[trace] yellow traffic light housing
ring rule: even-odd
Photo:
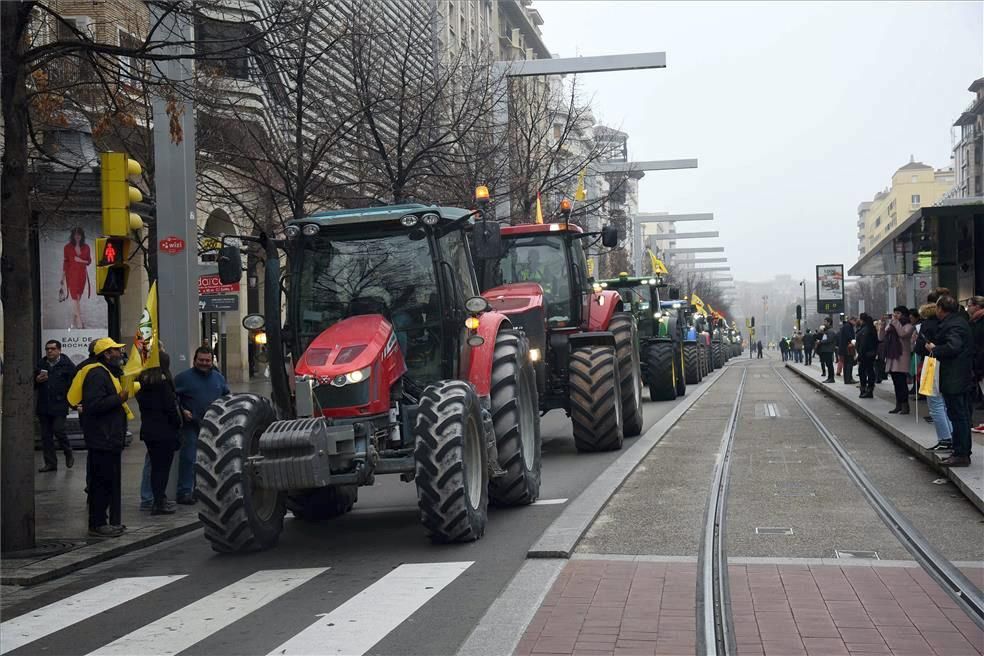
[[[129,268],[128,261],[130,253],[131,242],[127,237],[100,237],[96,239],[96,293],[103,296],[121,296],[125,291],[128,280]]]
[[[141,229],[144,225],[141,217],[130,209],[132,204],[143,200],[141,191],[130,184],[129,177],[138,176],[143,172],[139,163],[120,152],[103,152],[101,156],[101,173],[102,219],[103,235],[125,237],[133,231]]]

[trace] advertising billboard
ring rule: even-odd
[[[101,220],[98,214],[88,216],[53,219],[39,229],[39,246],[41,321],[42,344],[52,338],[61,342],[63,352],[77,364],[87,358],[89,341],[108,335],[108,316],[106,301],[95,293],[95,237],[101,231]]]
[[[840,264],[816,265],[817,295],[817,310],[819,314],[838,314],[844,312],[844,266]]]

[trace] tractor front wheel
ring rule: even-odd
[[[675,378],[676,393],[677,397],[684,397],[686,392],[686,384],[685,374],[686,364],[683,343],[674,346],[674,363],[676,367]]]
[[[674,360],[674,345],[670,342],[654,342],[647,347],[645,356],[649,373],[650,382],[649,384],[651,401],[670,401],[676,399],[676,368]]]
[[[685,381],[687,385],[696,385],[702,381],[699,351],[699,345],[695,343],[686,343],[684,346]]]
[[[622,406],[619,383],[619,368],[615,348],[608,346],[585,346],[572,350],[569,365],[569,379],[570,409],[575,447],[580,452],[589,452],[621,449],[624,440]]]
[[[421,396],[414,431],[415,479],[420,519],[435,542],[471,542],[483,536],[487,521],[489,476],[488,455],[479,399],[471,385],[463,381],[447,380],[428,385]]]
[[[715,368],[719,369],[723,367],[725,362],[722,344],[716,341],[712,345],[712,356]]]
[[[525,336],[512,330],[503,330],[497,335],[494,349],[491,382],[491,410],[497,446],[499,465],[506,474],[492,480],[489,490],[491,502],[500,505],[528,505],[538,498],[541,478],[541,445],[535,372],[529,356],[529,345]]]
[[[622,407],[624,437],[632,437],[639,435],[643,428],[642,389],[641,371],[636,322],[631,315],[622,313],[614,316],[610,323],[610,329],[615,338],[620,377],[620,392]]]
[[[207,410],[199,433],[196,468],[197,498],[201,502],[199,518],[204,526],[204,534],[214,550],[223,553],[263,550],[275,545],[283,528],[283,522],[286,511],[284,492],[259,487],[245,466],[248,457],[257,454],[260,436],[277,418],[269,399],[253,394],[233,394],[218,399]]]

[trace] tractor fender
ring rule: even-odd
[[[620,296],[617,291],[611,290],[607,290],[599,292],[592,292],[589,297],[588,304],[587,331],[607,331],[611,318],[620,304]]]
[[[475,389],[479,397],[487,399],[490,395],[492,370],[496,337],[501,329],[512,327],[508,317],[502,313],[493,311],[484,313],[479,316],[479,326],[474,333],[483,338],[483,344],[476,346],[465,345],[465,348],[470,350],[470,355],[465,362],[467,379]]]
[[[585,346],[608,346],[615,347],[616,343],[614,333],[607,331],[594,331],[590,332],[573,333],[568,338],[569,345],[571,350]]]

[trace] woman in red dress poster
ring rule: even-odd
[[[76,227],[71,231],[69,241],[63,249],[63,274],[59,294],[59,301],[71,299],[73,306],[72,328],[84,329],[85,325],[82,316],[80,301],[84,292],[88,289],[88,296],[91,297],[91,283],[89,279],[88,267],[92,261],[90,247],[85,242],[85,233],[81,227]]]

